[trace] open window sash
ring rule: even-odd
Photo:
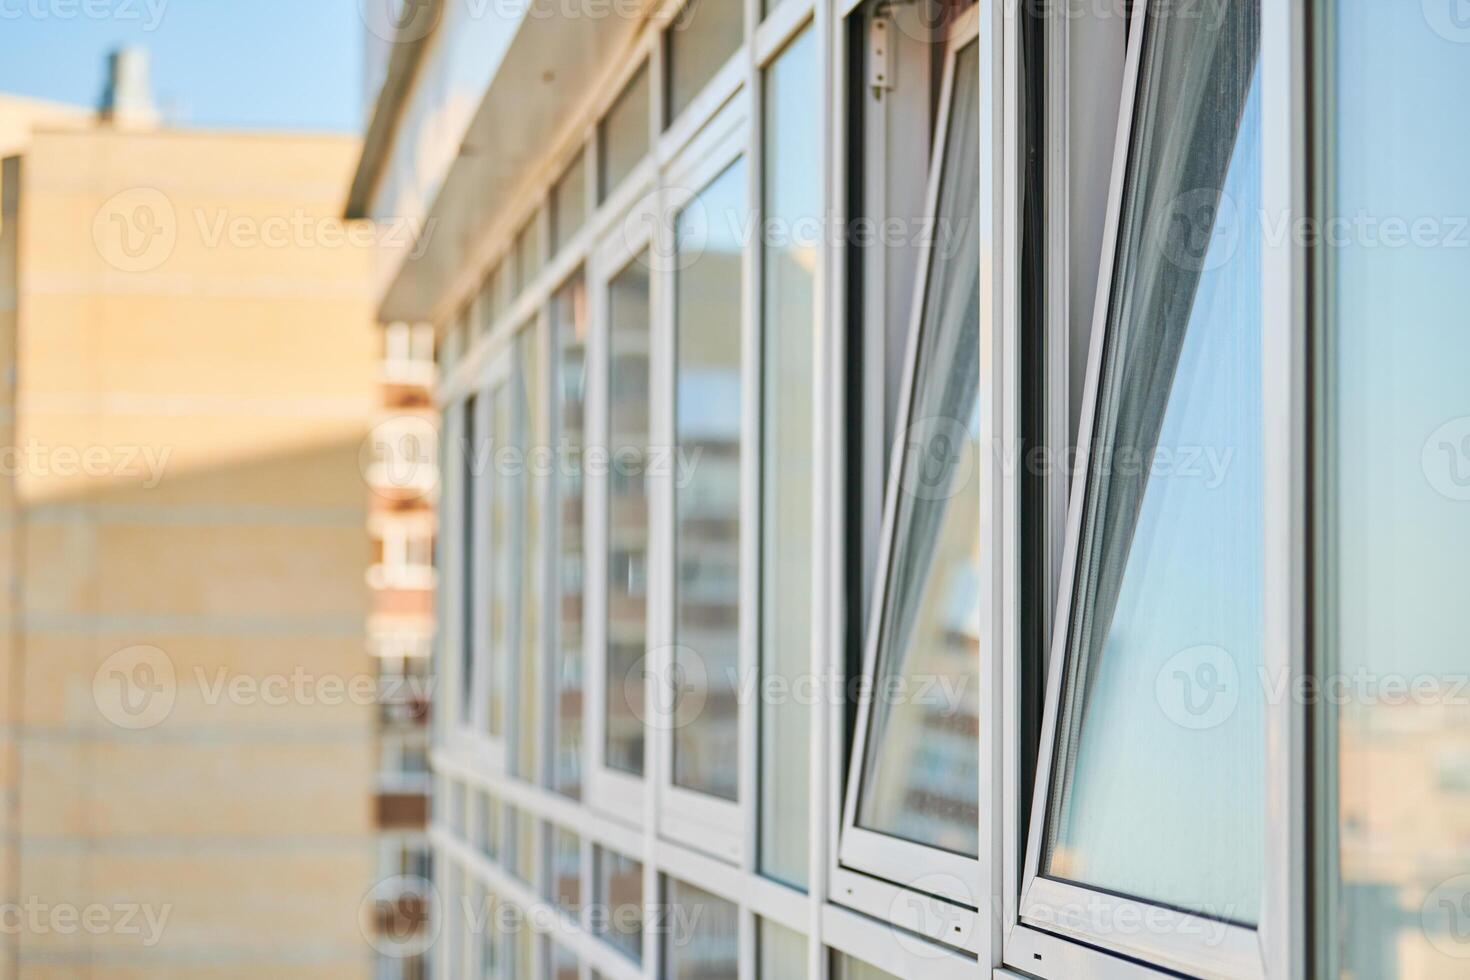
[[[1259,212],[1259,8],[1249,0],[1212,19],[1184,18],[1170,5],[1138,4],[1134,9],[1079,444],[1086,469],[1074,483],[1019,914],[1006,943],[1006,961],[1049,978],[1153,974],[1099,950],[1201,978],[1267,977],[1268,902],[1218,903],[1204,883],[1192,888],[1128,857],[1166,849],[1159,828],[1134,822],[1132,835],[1115,833],[1128,812],[1152,812],[1156,822],[1176,821],[1190,790],[1183,778],[1170,787],[1160,759],[1118,750],[1130,740],[1188,744],[1217,762],[1225,720],[1191,713],[1208,702],[1172,704],[1169,680],[1209,680],[1225,662],[1237,669],[1239,708],[1225,734],[1243,733],[1244,749],[1221,765],[1244,788],[1238,796],[1240,865],[1265,857],[1264,833],[1248,801],[1261,798],[1268,775],[1264,761],[1265,707],[1256,704],[1254,659],[1261,657],[1261,595],[1259,501],[1261,418],[1259,235],[1249,219]],[[1157,453],[1192,428],[1195,433],[1230,433],[1240,445],[1234,484],[1211,501],[1196,491],[1157,486]],[[1246,610],[1222,598],[1230,589],[1187,591],[1176,573],[1181,540],[1195,548],[1196,566],[1235,576]],[[1087,765],[1117,767],[1116,776],[1074,789]],[[1201,850],[1225,845],[1202,827],[1193,845]],[[1144,464],[1124,470],[1120,447],[1137,451]],[[1176,649],[1178,632],[1201,635],[1198,647]],[[1133,790],[1129,771],[1159,795]],[[1194,800],[1201,817],[1222,809]],[[1271,874],[1262,868],[1260,893]]]
[[[933,896],[959,907],[960,925],[937,939],[968,948],[975,940],[973,911],[985,907],[982,856],[990,848],[979,839],[980,720],[961,703],[978,695],[980,664],[996,652],[983,650],[979,598],[982,574],[979,435],[993,400],[981,388],[981,244],[986,215],[982,215],[981,156],[991,150],[979,130],[986,100],[993,100],[982,66],[995,39],[979,37],[983,2],[962,15],[949,29],[936,136],[929,178],[927,214],[934,217],[919,266],[898,418],[903,420],[889,472],[877,579],[865,647],[863,686],[846,787],[838,875],[862,872],[837,890],[853,897],[872,888],[861,876],[872,876],[897,887],[880,889],[904,924],[930,934],[932,913],[919,912],[907,922],[905,895]],[[919,699],[919,685],[888,683],[927,656],[929,666],[944,664],[954,671],[947,693],[958,699],[920,717],[906,716],[907,756],[892,756],[892,712],[901,697]],[[864,800],[876,782],[885,784],[874,800],[935,800],[942,815],[936,823],[923,812],[878,812]],[[961,780],[927,796],[922,783],[944,781],[957,748]],[[937,744],[928,775],[904,776],[922,769],[926,740]],[[922,633],[933,642],[923,651],[914,638]],[[954,927],[954,913],[939,913]]]

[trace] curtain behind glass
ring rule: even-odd
[[[1230,920],[1253,921],[1258,905],[1262,802],[1262,717],[1259,692],[1261,553],[1260,411],[1259,104],[1253,94],[1260,25],[1257,4],[1240,1],[1208,20],[1182,3],[1151,10],[1146,28],[1092,445],[1051,794],[1045,873]],[[1195,713],[1215,706],[1220,718]]]

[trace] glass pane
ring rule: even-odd
[[[665,976],[670,980],[738,980],[738,910],[735,905],[676,879],[665,878],[669,910],[668,927],[664,933]]]
[[[857,821],[864,828],[967,855],[978,854],[979,540],[979,220],[978,47],[973,43],[959,54],[938,208],[940,226],[953,229],[956,239],[936,246],[931,254],[907,432],[899,447],[903,454],[899,488],[893,489],[897,506],[878,643],[878,665]]]
[[[595,933],[637,962],[642,960],[643,909],[643,866],[639,862],[599,847],[594,849],[594,913],[591,926]]]
[[[736,163],[717,178],[679,215],[677,223],[675,440],[681,465],[675,471],[675,632],[678,658],[670,682],[679,684],[682,692],[675,704],[673,780],[676,785],[735,801],[738,791],[739,570],[742,397],[742,249],[738,230],[746,199],[745,163]]]
[[[493,272],[482,281],[480,290],[475,301],[475,314],[474,335],[482,336],[490,331],[494,321],[499,300],[496,294],[498,284]]]
[[[583,682],[583,519],[584,511],[582,458],[585,441],[586,344],[590,322],[587,288],[580,272],[553,299],[551,314],[555,340],[555,389],[558,435],[553,441],[558,464],[552,476],[556,487],[556,619],[555,706],[553,788],[573,798],[580,797],[581,777]]]
[[[551,949],[549,974],[552,980],[579,980],[579,961],[576,955],[564,947],[553,943]]]
[[[820,108],[815,30],[808,28],[782,52],[766,73],[764,218],[770,230],[764,237],[762,445],[763,449],[761,651],[763,675],[772,682],[761,701],[761,872],[802,888],[807,883],[810,697],[798,696],[811,671],[813,509],[815,344],[814,277],[819,254],[822,208]]]
[[[520,451],[509,465],[518,481],[517,537],[520,541],[518,640],[520,655],[518,669],[516,774],[527,780],[541,782],[539,753],[541,745],[539,675],[542,663],[541,647],[542,601],[542,495],[547,482],[541,468],[533,464],[538,448],[546,446],[546,407],[539,333],[534,326],[522,330],[516,340],[517,359],[516,388],[519,398],[517,440],[511,444]]]
[[[508,309],[511,299],[510,294],[511,290],[507,285],[506,263],[502,260],[490,271],[487,281],[492,302],[491,311],[492,322],[499,319]]]
[[[739,48],[743,40],[745,4],[728,0],[689,0],[667,30],[668,109],[667,122],[672,124]]]
[[[1125,195],[1079,550],[1044,871],[1052,876],[1247,925],[1257,921],[1262,878],[1264,691],[1257,682],[1262,662],[1262,416],[1261,411],[1260,106],[1254,82],[1260,15],[1252,2],[1225,7],[1219,20],[1150,16],[1146,37],[1128,189]]]
[[[805,936],[766,919],[759,919],[757,980],[802,980],[808,975],[807,962],[807,940]]]
[[[480,980],[507,980],[502,961],[502,943],[495,925],[499,902],[495,895],[487,893],[485,897],[483,928],[480,937]],[[427,980],[428,974],[424,974],[414,980]]]
[[[854,958],[834,951],[832,955],[832,980],[897,980],[899,979],[876,967]]]
[[[462,586],[458,592],[462,604],[460,629],[461,659],[461,722],[467,725],[472,723],[476,660],[475,613],[478,595],[475,571],[476,555],[476,463],[478,455],[476,424],[478,400],[472,395],[463,404],[461,418],[462,433],[460,451],[461,460],[460,489],[463,524],[460,549]]]
[[[514,272],[515,278],[514,301],[529,286],[541,270],[542,260],[542,238],[540,212],[538,211],[528,221],[516,238]]]
[[[1320,635],[1331,673],[1317,690],[1335,719],[1337,862],[1333,940],[1339,976],[1359,980],[1446,980],[1470,975],[1470,865],[1465,858],[1470,804],[1470,696],[1463,615],[1470,539],[1470,336],[1465,311],[1470,308],[1470,186],[1465,170],[1470,134],[1464,123],[1470,80],[1470,18],[1452,3],[1392,4],[1363,0],[1336,0],[1328,6],[1328,113],[1325,117],[1326,321],[1323,356],[1326,397],[1321,416],[1324,601]]]
[[[646,651],[647,597],[647,563],[649,498],[643,459],[649,449],[650,335],[649,275],[645,256],[625,269],[609,284],[609,493],[607,583],[607,629],[605,765],[635,775],[642,775],[644,758],[644,659]]]
[[[598,179],[599,199],[604,201],[648,154],[650,147],[651,88],[647,63],[638,69],[600,123],[600,163]]]
[[[579,151],[555,187],[552,195],[553,253],[565,246],[575,235],[585,222],[587,207],[587,181],[585,153]]]
[[[547,897],[565,911],[575,916],[580,908],[581,900],[581,844],[577,835],[557,827],[552,827],[551,866],[547,881],[548,893]]]
[[[499,802],[486,793],[480,793],[477,800],[475,816],[475,842],[485,856],[493,861],[498,857],[501,831],[500,823],[501,811]]]
[[[488,470],[491,480],[489,514],[490,581],[488,585],[489,599],[487,614],[489,620],[490,652],[487,665],[488,729],[492,737],[502,737],[505,727],[505,667],[511,661],[513,637],[511,618],[517,599],[519,537],[516,531],[517,486],[515,477],[506,467],[496,464],[492,456]],[[512,444],[516,410],[511,384],[502,383],[491,395],[490,446],[502,447]]]

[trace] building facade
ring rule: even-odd
[[[455,978],[1221,978],[1449,979],[1470,963],[1470,874],[1462,751],[1470,722],[1456,601],[1470,528],[1470,387],[1466,383],[1463,90],[1470,79],[1470,28],[1453,4],[1329,0],[1018,4],[995,0],[678,0],[492,5],[442,1],[369,6],[371,116],[348,212],[422,230],[378,269],[378,319],[435,324],[442,425],[432,822],[435,976]]]
[[[381,690],[378,741],[377,820],[381,832],[377,895],[388,917],[382,924],[388,949],[379,955],[378,980],[417,980],[427,975],[428,949],[403,956],[412,937],[423,937],[428,927],[426,882],[432,877],[427,830],[431,781],[429,770],[429,720],[433,686],[431,651],[434,625],[434,592],[437,576],[434,565],[435,505],[439,487],[437,421],[431,402],[436,373],[432,325],[395,323],[382,330],[381,411],[370,440],[370,463],[365,471],[372,494],[368,525],[373,557],[366,576],[372,595],[367,641],[378,665]]]
[[[351,137],[193,132],[158,126],[146,99],[146,68],[133,56],[114,66],[114,92],[103,116],[71,109],[33,123],[5,149],[0,247],[0,361],[3,365],[3,689],[4,850],[0,976],[11,978],[371,977],[375,958],[360,912],[378,874],[374,733],[378,707],[376,662],[368,655],[368,498],[362,455],[379,406],[379,357],[371,300],[375,238],[341,222],[342,195],[361,145]]]

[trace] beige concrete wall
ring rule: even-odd
[[[12,531],[0,532],[0,583],[9,545],[19,580],[11,646],[0,649],[24,696],[12,701],[22,735],[8,764],[17,793],[13,896],[46,908],[104,905],[115,922],[131,907],[144,927],[65,935],[51,928],[22,932],[13,962],[22,978],[313,978],[369,976],[371,952],[359,929],[359,903],[374,882],[373,708],[366,684],[375,672],[364,645],[367,494],[358,458],[377,399],[377,343],[372,326],[370,236],[350,240],[337,220],[358,147],[346,138],[123,132],[38,133],[25,154],[20,191],[18,314],[0,309],[0,368],[14,336],[14,433],[0,431],[0,472],[13,473],[17,513]]]

